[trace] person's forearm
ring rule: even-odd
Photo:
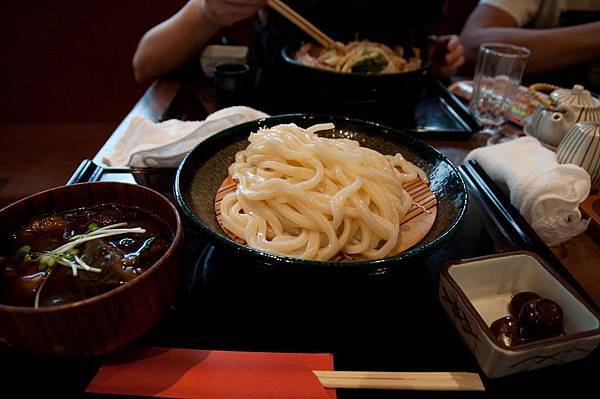
[[[571,27],[547,29],[535,29],[500,27],[481,28],[470,33],[461,35],[461,41],[465,48],[465,54],[468,64],[473,68],[476,60],[479,44],[486,42],[505,42],[523,46],[528,48],[532,51],[526,72],[534,74],[567,67],[580,63],[600,59],[600,22],[586,24]]]
[[[176,15],[147,32],[140,42],[133,59],[134,72],[137,82],[147,82],[180,66],[208,42],[218,32],[219,27],[205,16],[203,10],[198,1],[192,0],[185,5]]]

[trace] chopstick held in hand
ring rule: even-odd
[[[334,48],[342,53],[346,52],[344,45],[335,41],[295,11],[280,0],[268,0],[267,4],[276,11],[306,33],[323,46],[329,48]]]

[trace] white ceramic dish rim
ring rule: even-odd
[[[568,282],[548,265],[546,261],[537,254],[533,252],[523,250],[490,255],[479,257],[459,260],[447,263],[441,271],[442,275],[455,290],[468,310],[477,322],[480,328],[489,339],[492,344],[499,349],[512,352],[522,352],[533,349],[559,344],[593,336],[600,335],[600,327],[594,329],[571,334],[567,334],[556,337],[539,340],[529,343],[512,347],[507,346],[501,343],[493,336],[489,327],[457,282],[452,277],[448,270],[453,266],[486,260],[513,256],[518,255],[525,255],[533,257],[554,278],[567,289],[570,294],[577,300],[595,317],[600,320],[600,314],[591,307],[575,290]]]

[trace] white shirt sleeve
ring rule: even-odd
[[[498,8],[512,16],[520,27],[524,27],[530,23],[538,12],[543,0],[480,0],[480,4],[486,4]]]

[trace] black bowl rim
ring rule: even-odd
[[[327,76],[345,77],[349,79],[369,79],[373,80],[402,78],[419,77],[424,76],[427,72],[429,68],[429,61],[422,58],[422,66],[416,70],[404,72],[400,72],[380,74],[374,74],[350,72],[350,73],[313,67],[300,62],[289,56],[288,53],[294,47],[298,45],[298,43],[290,43],[283,47],[280,52],[281,56],[286,63],[305,70],[321,74]]]
[[[0,214],[10,207],[29,200],[34,197],[54,191],[63,190],[67,190],[71,187],[87,185],[127,185],[143,191],[149,192],[159,198],[161,202],[166,203],[175,215],[176,227],[174,238],[166,252],[149,268],[136,278],[127,283],[103,293],[79,301],[53,306],[45,306],[36,308],[32,307],[8,305],[0,303],[0,312],[25,313],[30,314],[59,312],[67,309],[71,309],[102,301],[124,290],[129,289],[145,280],[176,251],[176,249],[183,240],[183,229],[181,219],[179,213],[173,203],[162,194],[150,188],[136,184],[131,183],[106,181],[104,182],[86,182],[56,187],[33,194],[8,205],[0,210]]]
[[[212,240],[226,247],[231,247],[246,254],[259,259],[266,258],[269,263],[275,262],[289,266],[313,270],[334,271],[339,269],[350,270],[383,269],[394,263],[404,261],[416,255],[422,254],[438,246],[449,239],[460,227],[464,221],[469,202],[467,187],[457,167],[444,155],[432,146],[398,130],[375,122],[341,116],[312,114],[303,114],[287,114],[258,119],[225,129],[201,142],[185,156],[177,171],[175,181],[175,196],[178,204],[188,219]],[[351,123],[368,125],[375,128],[388,130],[401,135],[410,142],[433,151],[435,155],[445,162],[456,175],[463,195],[460,210],[448,229],[439,235],[429,243],[421,246],[415,246],[394,256],[371,260],[335,261],[323,261],[307,260],[279,255],[260,250],[235,242],[224,234],[222,235],[215,232],[198,217],[188,205],[184,197],[184,191],[181,187],[181,176],[197,149],[219,139],[222,136],[246,129],[251,131],[258,125],[269,123],[295,123],[291,120],[308,119],[308,118],[319,119],[340,120]]]

